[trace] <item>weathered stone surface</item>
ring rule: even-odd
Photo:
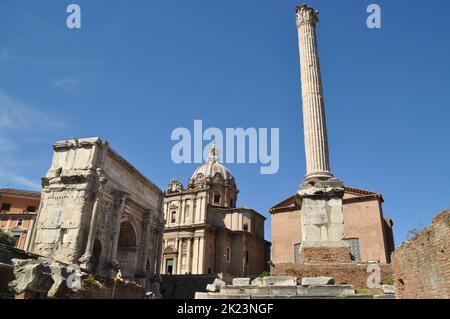
[[[353,295],[345,295],[340,298],[347,299],[374,299],[374,296],[370,295],[357,294]]]
[[[393,294],[384,294],[382,295],[376,295],[372,297],[375,299],[396,299],[396,296]]]
[[[207,291],[210,292],[219,292],[222,286],[224,286],[227,284],[224,281],[218,278],[216,278],[212,284],[208,284],[206,288]]]
[[[395,294],[395,287],[394,285],[390,285],[385,284],[381,285],[381,288],[384,294]]]
[[[354,295],[355,293],[354,287],[351,285],[329,285],[325,286],[311,286],[307,287],[297,286],[297,295],[302,296],[316,297],[327,296],[343,296]]]
[[[222,286],[220,292],[221,294],[232,295],[246,294],[251,295],[265,295],[269,294],[269,292],[268,287],[250,286],[232,286],[228,285],[226,286]]]
[[[222,280],[223,281],[228,284],[232,284],[233,278],[234,277],[230,274],[228,273],[224,273],[222,272],[217,274],[218,278]]]
[[[220,290],[220,288],[212,284],[208,284],[206,287],[206,291],[209,292],[219,292]]]
[[[234,278],[232,282],[233,286],[249,286],[250,284],[250,278]]]
[[[274,295],[293,296],[297,295],[297,287],[293,286],[270,286],[268,287],[269,295]]]
[[[239,294],[237,295],[232,295],[217,293],[208,293],[208,297],[203,299],[251,299],[250,295]]]
[[[264,285],[263,278],[259,277],[256,278],[251,281],[251,285],[254,286],[262,286]]]
[[[323,178],[328,178],[332,177],[329,163],[327,133],[326,127],[321,76],[317,48],[317,43],[315,27],[318,20],[316,11],[305,5],[297,8],[297,22],[299,41],[301,73],[302,104],[303,110],[305,148],[307,173],[306,178],[316,177]]]
[[[98,138],[74,139],[58,142],[53,145],[54,152],[50,169],[42,180],[41,205],[31,243],[31,250],[35,253],[65,264],[78,264],[85,271],[111,278],[115,277],[119,266],[123,278],[136,281],[150,290],[159,279],[164,225],[162,206],[163,192],[110,147],[108,143]],[[121,234],[132,240],[127,247],[131,248],[118,247]],[[59,287],[64,287],[64,275],[57,277],[58,268],[54,268],[55,277],[62,280],[55,284]],[[59,288],[55,287],[50,293],[58,293]],[[159,292],[154,291],[157,296]]]
[[[263,285],[266,286],[276,285],[277,286],[296,286],[297,284],[297,279],[296,277],[288,276],[269,276],[263,278]]]
[[[10,287],[17,293],[15,294],[20,294],[27,291],[31,291],[41,293],[47,293],[54,283],[54,281],[52,278],[52,273],[49,262],[44,262],[42,263],[32,259],[28,260],[13,259],[14,273],[16,279],[10,283]]]
[[[196,292],[195,295],[194,299],[208,299],[208,292]]]
[[[302,286],[321,285],[329,285],[334,284],[334,278],[332,277],[304,277],[303,279],[302,277],[301,284]]]

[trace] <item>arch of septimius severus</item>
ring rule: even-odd
[[[32,251],[38,255],[50,257],[57,261],[67,264],[80,264],[83,269],[108,277],[114,277],[120,268],[122,277],[137,281],[150,290],[159,275],[162,241],[164,225],[162,211],[163,192],[117,153],[105,142],[98,138],[68,140],[56,143],[51,167],[42,181],[43,186],[37,228],[32,241]]]

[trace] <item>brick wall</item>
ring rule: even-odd
[[[195,292],[206,292],[206,288],[207,284],[211,284],[217,276],[213,275],[161,275],[161,286],[160,290],[162,295],[164,299],[194,299],[195,295]]]
[[[401,245],[392,255],[392,260],[398,298],[450,298],[450,210],[441,213],[433,219],[432,226],[424,230],[414,237]]]
[[[300,279],[304,277],[308,277],[329,276],[335,278],[335,284],[351,284],[355,286],[355,288],[367,288],[367,280],[372,273],[367,272],[369,264],[367,263],[355,263],[333,264],[324,264],[306,265],[290,263],[285,264],[276,264],[271,270],[271,275],[287,275],[294,276]],[[390,264],[379,264],[381,271],[381,283],[390,283],[393,279],[392,268]]]

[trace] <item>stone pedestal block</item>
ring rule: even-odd
[[[330,285],[334,284],[334,278],[332,277],[303,277],[301,281],[301,285],[303,286],[322,285]]]
[[[232,282],[232,285],[235,286],[249,286],[250,284],[251,279],[249,278],[234,278]]]
[[[263,285],[266,286],[296,286],[297,284],[297,279],[296,277],[288,276],[269,276],[263,278]]]

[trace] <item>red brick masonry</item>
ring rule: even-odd
[[[300,255],[300,260],[305,264],[311,264],[334,263],[347,263],[351,262],[350,248],[346,247],[332,248],[327,248],[323,247],[321,248],[302,248],[300,252],[301,256]]]
[[[372,273],[367,272],[369,264],[367,263],[353,263],[331,264],[324,264],[306,265],[290,263],[285,264],[276,264],[271,270],[271,275],[287,275],[294,276],[298,278],[309,277],[326,276],[335,277],[335,284],[353,284],[357,288],[367,288],[367,280]],[[379,264],[381,271],[381,283],[392,283],[393,279],[392,269],[390,264]]]
[[[424,230],[411,239],[402,244],[393,254],[392,258],[397,298],[450,298],[450,209],[433,218],[432,226]]]

